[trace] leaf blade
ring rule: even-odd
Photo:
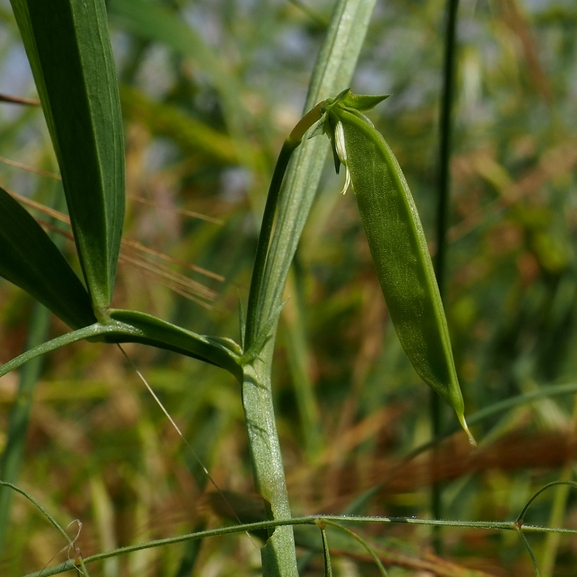
[[[79,328],[94,323],[95,319],[87,291],[62,254],[38,223],[8,192],[0,187],[0,276],[20,287],[48,308],[62,320],[72,328]]]
[[[120,103],[103,0],[56,0],[48,3],[29,0],[12,0],[14,11],[31,65],[60,168],[74,235],[80,261],[94,308],[98,317],[108,307],[113,289],[124,217],[124,144]]]
[[[139,343],[179,353],[208,363],[227,370],[240,381],[242,377],[242,368],[237,361],[240,356],[240,348],[231,340],[197,334],[142,312],[130,310],[112,309],[106,322],[96,322],[51,340],[21,354],[0,367],[0,377],[15,369],[32,359],[66,345],[86,339],[95,342],[103,342],[112,344],[131,343]]]
[[[241,382],[242,376],[242,368],[238,362],[240,355],[240,347],[228,339],[216,338],[200,335],[148,314],[137,311],[120,309],[111,309],[108,315],[118,330],[107,333],[106,342],[117,343],[130,342],[144,344],[176,352],[215,365],[228,371]]]

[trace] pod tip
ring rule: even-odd
[[[476,448],[477,447],[477,443],[475,439],[469,429],[465,419],[463,415],[460,415],[459,418],[460,423],[465,433],[467,434],[469,442],[471,446]]]

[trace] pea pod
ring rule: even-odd
[[[462,426],[474,445],[474,440],[467,427],[464,416],[464,404],[455,368],[446,318],[421,222],[406,180],[394,155],[384,138],[361,112],[371,108],[385,97],[372,97],[356,96],[346,91],[332,101],[327,101],[321,127],[331,138],[337,171],[341,162],[346,169],[345,193],[349,182],[355,192],[360,213],[377,273],[390,315],[403,348],[416,371],[426,383],[453,407]]]

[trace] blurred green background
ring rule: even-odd
[[[267,186],[282,142],[301,115],[309,78],[333,2],[272,0],[108,0],[108,7],[126,125],[128,214],[114,306],[146,311],[198,332],[239,338],[239,301],[245,304]],[[574,0],[461,0],[459,13],[446,307],[468,416],[511,398],[577,382],[577,300],[575,240],[577,232],[577,7]],[[274,379],[279,425],[293,514],[339,513],[369,488],[382,484],[361,512],[376,515],[430,516],[430,453],[402,465],[403,456],[430,439],[428,391],[406,359],[387,315],[352,193],[340,197],[341,180],[329,164],[304,232],[287,289],[278,342]],[[19,482],[65,525],[74,518],[84,523],[78,542],[84,556],[119,546],[223,524],[208,495],[215,488],[116,348],[80,342],[45,357],[36,387],[22,473]],[[357,93],[392,93],[370,116],[396,153],[413,193],[429,238],[433,238],[438,176],[438,122],[442,72],[445,1],[383,0],[377,5],[352,88]],[[460,432],[439,445],[436,480],[445,481],[445,519],[514,520],[527,499],[548,481],[574,478],[577,406],[571,393],[513,405],[472,427],[480,447],[474,452]],[[238,384],[224,371],[161,351],[130,344],[125,349],[149,381],[220,488],[246,495],[253,491]],[[532,574],[531,559],[514,533],[452,529],[442,532],[446,565],[430,553],[430,529],[401,526],[371,526],[363,530],[375,546],[405,555],[390,575],[461,575],[524,576]],[[0,185],[46,206],[60,207],[61,187],[43,116],[37,107],[0,103]],[[250,539],[238,536],[144,551],[91,567],[91,576],[253,575],[259,572],[259,552]],[[15,576],[67,558],[61,538],[27,502],[15,497],[0,567],[0,575]],[[35,98],[35,89],[8,0],[0,0],[0,93]],[[20,290],[0,280],[0,363],[24,351],[35,304]],[[531,536],[543,575],[576,575],[577,539]],[[537,499],[526,522],[577,527],[576,495],[553,489]],[[377,575],[371,563],[351,552],[335,559],[336,575]],[[18,373],[0,380],[0,447],[18,382]],[[315,556],[303,575],[323,575],[322,555]],[[71,257],[73,248],[65,222],[55,221]],[[50,337],[67,329],[52,318]],[[31,209],[42,222],[51,221],[46,210]]]

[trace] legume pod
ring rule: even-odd
[[[463,428],[474,442],[464,419],[464,404],[455,368],[446,318],[421,222],[409,188],[397,160],[383,137],[359,110],[366,110],[385,97],[356,97],[346,91],[333,101],[327,101],[323,127],[332,141],[336,164],[343,163],[347,171],[345,191],[349,181],[356,195],[358,206],[381,287],[394,325],[400,341],[416,372],[454,409]]]

